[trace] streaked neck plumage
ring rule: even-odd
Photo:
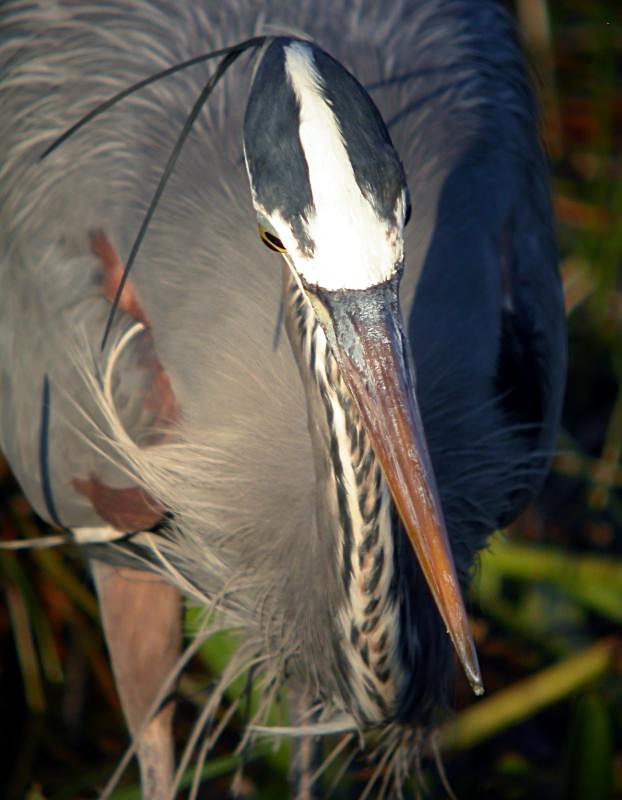
[[[307,298],[286,268],[284,282],[285,324],[305,388],[316,473],[318,528],[322,535],[334,535],[334,549],[339,580],[343,590],[339,607],[327,609],[327,624],[333,624],[335,642],[340,651],[337,661],[348,674],[336,677],[344,698],[360,724],[376,724],[395,717],[407,677],[400,649],[401,619],[395,564],[394,511],[389,491],[356,407],[342,379],[337,362]]]

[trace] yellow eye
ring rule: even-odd
[[[260,225],[258,227],[259,234],[262,241],[269,249],[279,253],[284,253],[286,250],[281,240],[273,234],[266,230]]]

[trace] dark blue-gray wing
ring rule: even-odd
[[[455,546],[467,548],[461,563],[470,564],[473,553],[492,529],[506,524],[523,509],[541,486],[553,452],[564,391],[566,356],[563,298],[558,270],[547,171],[536,136],[534,121],[522,146],[509,148],[502,140],[481,143],[466,152],[447,176],[440,191],[436,221],[409,318],[409,334],[416,364],[417,390],[450,535]]]
[[[412,219],[407,229],[407,272],[402,286],[406,300],[417,283],[407,325],[415,363],[418,398],[453,548],[464,546],[468,552],[458,553],[459,568],[470,565],[473,553],[492,529],[508,522],[520,512],[541,486],[554,448],[563,395],[566,364],[564,309],[558,269],[547,165],[540,145],[536,107],[511,19],[495,2],[468,3],[458,0],[439,7],[428,5],[407,77],[401,85],[403,110],[390,129],[403,154],[412,200]]]
[[[506,514],[500,517],[499,524],[505,524],[517,515],[540,487],[553,454],[564,394],[566,370],[566,342],[563,297],[552,230],[553,225],[544,170],[529,169],[520,177],[524,188],[507,221],[498,245],[500,267],[505,281],[501,314],[500,345],[497,359],[496,388],[498,398],[510,424],[517,426],[516,434],[523,450],[529,454],[529,469],[524,478],[524,487],[517,486]]]

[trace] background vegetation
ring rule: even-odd
[[[622,160],[622,11],[619,0],[519,0],[513,5],[543,103],[543,133],[551,158],[560,253],[568,312],[570,368],[560,450],[541,500],[485,552],[469,601],[488,695],[475,701],[459,678],[453,694],[458,712],[441,727],[439,737],[449,781],[460,798],[588,798],[598,800],[622,796],[622,361]],[[93,787],[102,787],[123,753],[127,740],[99,628],[97,608],[83,562],[61,551],[36,550],[25,553],[0,552],[0,760],[0,796],[31,799],[93,797]],[[0,538],[9,539],[40,536],[45,527],[32,516],[5,464],[0,463]],[[223,647],[221,640],[197,656],[180,688],[179,737],[183,741]],[[248,795],[275,798],[284,795],[285,754],[281,752],[249,762],[242,785]],[[222,740],[207,768],[214,774],[209,797],[225,797],[237,761],[230,756],[240,740],[235,724]],[[446,796],[434,765],[425,768],[429,796]],[[131,767],[115,797],[136,797],[136,775]],[[354,781],[366,778],[364,762],[354,768]]]

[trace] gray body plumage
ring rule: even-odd
[[[391,3],[333,2],[320,12],[313,2],[131,3],[119,1],[81,11],[73,3],[26,7],[10,2],[2,10],[0,152],[0,445],[36,511],[48,518],[39,459],[42,386],[47,375],[50,387],[49,478],[58,517],[67,528],[105,524],[75,482],[94,476],[112,487],[142,486],[175,520],[161,547],[193,595],[222,600],[234,624],[241,625],[277,675],[296,673],[311,686],[311,693],[365,721],[422,719],[443,697],[451,647],[395,514],[384,532],[392,546],[392,604],[402,626],[392,658],[402,671],[385,709],[367,718],[343,686],[349,664],[337,618],[346,601],[335,520],[321,504],[332,467],[311,445],[306,408],[322,410],[313,380],[301,381],[295,358],[303,361],[306,344],[297,343],[293,311],[288,316],[292,348],[283,335],[273,348],[283,279],[279,258],[260,246],[242,153],[242,126],[254,64],[245,57],[229,71],[197,121],[160,203],[130,277],[151,328],[130,340],[113,368],[110,405],[101,381],[116,341],[135,321],[118,312],[105,353],[98,350],[110,305],[101,293],[101,266],[89,247],[89,231],[103,228],[124,260],[179,130],[212,68],[198,66],[132,95],[78,133],[42,163],[37,160],[44,147],[96,104],[138,79],[178,61],[264,31],[307,35],[347,67],[368,90],[383,116],[407,176],[413,216],[405,231],[406,269],[401,288],[421,412],[458,571],[463,582],[488,532],[517,514],[542,482],[559,415],[564,371],[563,316],[548,192],[533,103],[510,22],[496,3],[458,0]],[[143,397],[152,385],[155,355],[171,382],[178,411],[172,431]]]

